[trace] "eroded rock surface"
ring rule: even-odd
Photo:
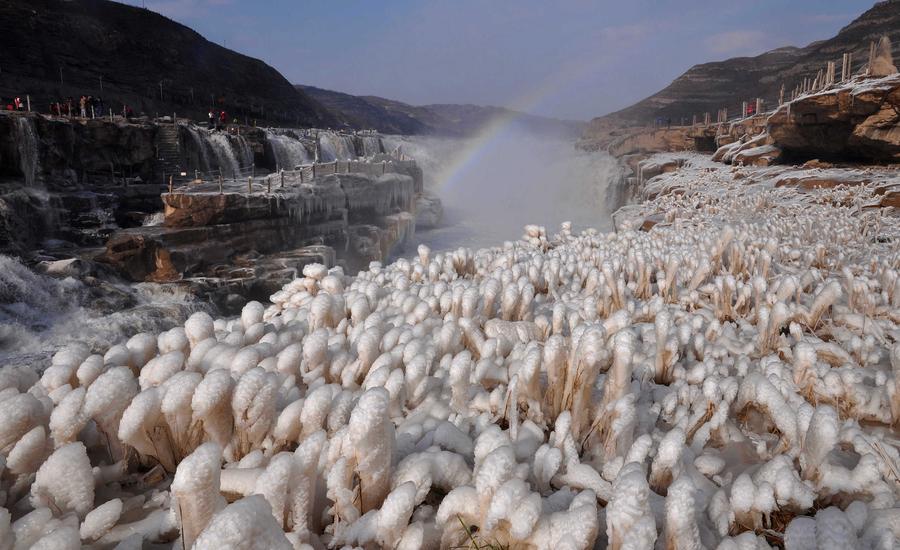
[[[259,255],[280,258],[285,251],[291,255],[310,246],[319,245],[339,251],[339,255],[351,269],[357,269],[388,257],[394,249],[407,243],[415,233],[416,188],[421,188],[421,182],[406,174],[392,173],[376,176],[357,173],[327,175],[310,183],[289,182],[283,187],[271,187],[271,180],[257,186],[252,193],[232,187],[221,193],[207,185],[164,194],[165,220],[162,226],[133,228],[118,232],[109,240],[103,258],[131,279],[164,282],[199,276],[216,276],[223,271],[222,266],[234,265],[234,258]],[[314,261],[332,266],[335,254],[332,249],[330,264],[319,258]],[[298,269],[292,263],[288,269]]]
[[[804,96],[779,108],[768,120],[768,132],[776,146],[793,155],[814,158],[840,158],[855,157],[868,160],[891,161],[900,160],[900,73],[883,78],[855,80],[847,85]]]

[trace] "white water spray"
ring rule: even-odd
[[[226,134],[215,132],[210,135],[209,139],[217,159],[217,165],[225,177],[229,177],[240,173],[241,166],[235,154],[228,136]]]
[[[276,162],[276,169],[293,170],[298,166],[312,162],[313,158],[303,143],[298,139],[269,130],[267,133],[267,139],[272,149]]]
[[[318,134],[319,148],[319,162],[332,162],[336,160],[351,160],[357,158],[352,136],[347,136],[328,131],[320,131]]]
[[[105,311],[98,309],[100,301],[95,289],[72,277],[56,278],[33,271],[14,258],[0,254],[0,365],[21,365],[39,369],[55,351],[69,342],[81,341],[100,349],[142,331],[158,332],[176,325],[192,313],[205,307],[194,299],[186,290],[177,287],[147,283],[132,285],[103,283],[135,298],[129,305],[120,307],[108,305]]]
[[[27,187],[31,187],[35,184],[39,170],[39,155],[37,133],[33,121],[30,117],[18,116],[15,119],[17,146],[17,150],[19,158],[19,167],[24,176]]]
[[[564,221],[572,221],[576,229],[590,227],[606,231],[612,228],[612,212],[621,205],[618,191],[622,177],[621,166],[606,153],[589,153],[577,150],[571,140],[508,129],[498,134],[476,149],[477,140],[428,137],[393,137],[384,139],[386,149],[392,151],[399,147],[404,154],[415,158],[424,171],[426,188],[437,194],[444,202],[445,220],[441,228],[417,233],[417,241],[427,243],[433,250],[445,250],[460,246],[477,247],[496,245],[506,240],[517,240],[521,235],[524,224],[539,223],[553,229]]]

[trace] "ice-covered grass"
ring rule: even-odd
[[[793,548],[893,548],[900,539],[900,433],[900,257],[896,216],[863,208],[876,184],[808,191],[773,186],[774,170],[735,170],[693,158],[680,171],[654,178],[646,185],[655,198],[628,212],[662,219],[651,231],[575,232],[566,223],[556,235],[531,225],[521,240],[498,248],[434,253],[422,246],[417,258],[372,267],[354,278],[315,264],[273,296],[271,307],[250,302],[238,319],[213,319],[202,312],[163,334],[140,334],[97,355],[76,343],[61,350],[44,373],[8,368],[0,370],[1,545],[108,548],[158,544],[181,548],[451,548],[766,548],[775,542]]]

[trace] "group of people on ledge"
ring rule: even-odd
[[[23,101],[22,98],[18,96],[14,98],[10,98],[9,103],[7,103],[5,109],[9,111],[24,111],[31,107],[28,105],[26,105],[26,101]]]
[[[218,130],[227,126],[228,122],[228,116],[226,110],[217,110],[210,108],[208,115],[208,128],[211,130],[215,129]],[[234,124],[238,123],[237,119],[235,119]]]
[[[101,97],[96,97],[88,95],[82,95],[77,102],[70,96],[64,100],[50,103],[50,112],[56,116],[79,117],[83,119],[92,118],[98,118],[108,114],[107,109]],[[128,107],[123,107],[123,113],[127,113]]]

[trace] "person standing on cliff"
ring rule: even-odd
[[[211,131],[214,127],[215,123],[215,114],[213,109],[212,108],[209,110],[208,117],[208,127]]]
[[[83,95],[82,95],[79,101],[80,113],[80,117],[82,118],[86,118],[87,116],[87,112],[86,108],[87,102],[87,98]]]
[[[223,109],[219,114],[219,118],[220,126],[224,128],[225,127],[227,126],[227,114]]]

